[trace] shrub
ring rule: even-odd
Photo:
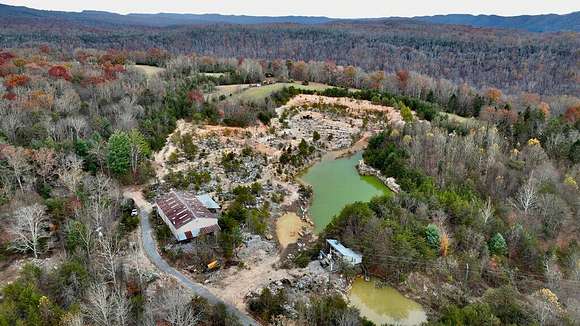
[[[124,213],[121,219],[120,224],[120,231],[123,233],[128,233],[136,229],[139,224],[140,220],[139,215],[132,216],[131,214]]]
[[[286,304],[287,300],[285,292],[283,289],[279,290],[275,295],[267,288],[264,288],[259,296],[248,303],[249,310],[258,315],[262,320],[270,322],[277,316],[283,314],[285,310],[283,306]]]
[[[490,240],[488,245],[489,247],[490,252],[495,255],[505,255],[507,252],[507,246],[506,242],[504,238],[500,233],[496,233]]]
[[[313,133],[313,141],[315,142],[319,140],[320,140],[321,137],[319,133],[315,130]]]
[[[412,112],[409,107],[405,106],[407,105],[402,104],[400,109],[400,113],[403,120],[404,121],[408,123],[413,121],[414,118]]]
[[[487,304],[471,304],[462,308],[452,305],[446,308],[439,321],[433,325],[487,325],[489,326],[501,324],[500,320],[493,314],[491,307]]]
[[[437,226],[433,224],[429,224],[426,228],[425,233],[426,240],[430,247],[436,250],[439,250],[441,241],[439,230]]]

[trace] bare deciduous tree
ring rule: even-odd
[[[201,312],[194,309],[191,295],[186,290],[174,287],[175,288],[166,289],[152,301],[152,313],[156,321],[162,320],[176,326],[191,326],[196,325],[199,323],[201,316]]]
[[[111,225],[111,221],[114,216],[114,211],[120,196],[119,190],[117,185],[112,179],[104,175],[100,174],[96,176],[89,176],[84,179],[84,189],[90,193],[90,199],[86,208],[92,219],[92,223],[96,228],[100,228],[107,233]]]
[[[82,310],[85,316],[95,325],[103,326],[120,325],[126,325],[128,320],[130,309],[130,304],[128,301],[124,292],[117,289],[112,289],[105,284],[94,284],[89,289],[86,296],[87,300],[82,306]]]
[[[100,260],[100,264],[104,272],[114,285],[117,284],[117,273],[120,267],[119,260],[121,249],[118,237],[114,236],[108,236],[104,235],[99,238],[99,247],[98,255]]]
[[[480,215],[484,224],[485,225],[493,216],[493,212],[494,212],[492,203],[490,198],[488,198],[484,205],[480,209]]]
[[[8,147],[3,150],[4,157],[6,157],[6,161],[11,169],[21,191],[24,191],[23,183],[23,179],[25,176],[32,168],[28,161],[27,150],[23,148],[17,147]]]
[[[549,285],[550,289],[559,289],[560,285],[559,283],[562,279],[562,274],[559,270],[557,264],[557,259],[554,254],[547,255],[543,261],[544,265],[544,274]]]
[[[49,238],[50,235],[48,229],[49,226],[48,219],[45,213],[45,207],[39,204],[33,204],[35,205],[19,208],[14,214],[13,222],[8,227],[8,231],[14,238],[12,245],[13,248],[21,252],[32,252],[35,258],[45,249],[42,245],[42,241]]]
[[[42,177],[44,182],[55,174],[56,160],[56,155],[53,149],[45,148],[41,148],[33,153],[33,160],[37,167],[36,173]]]
[[[61,161],[61,166],[58,170],[57,173],[61,182],[66,186],[71,193],[77,193],[78,187],[83,175],[82,167],[83,163],[75,154],[71,154],[64,157]]]
[[[19,110],[11,109],[13,108],[8,108],[1,113],[0,125],[2,126],[2,129],[6,134],[11,142],[16,141],[18,129],[22,126],[23,117]]]
[[[551,238],[557,235],[562,225],[572,214],[566,202],[558,196],[554,194],[543,194],[539,196],[537,203],[537,214],[543,226],[543,231],[545,235]]]
[[[512,201],[512,205],[523,213],[526,218],[532,209],[536,207],[538,198],[536,184],[535,180],[531,176],[527,182],[523,185],[517,193],[515,197]]]
[[[357,310],[353,309],[347,309],[346,311],[342,312],[339,318],[338,319],[338,326],[356,326],[361,324],[360,317],[360,316]]]
[[[62,96],[56,98],[55,103],[55,108],[57,112],[70,113],[79,110],[80,106],[81,106],[81,102],[80,98],[78,94],[75,90],[71,88],[64,89],[64,91]]]
[[[104,173],[104,168],[106,165],[107,151],[107,144],[104,140],[100,139],[96,141],[94,141],[92,146],[89,150],[89,154],[91,154],[95,159],[100,167],[101,171],[101,173]]]

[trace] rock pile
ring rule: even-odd
[[[378,170],[366,164],[364,160],[360,160],[356,167],[359,174],[365,176],[370,175],[368,176],[373,176],[377,178],[391,190],[396,193],[400,193],[400,186],[397,184],[395,179],[391,177],[386,177]]]

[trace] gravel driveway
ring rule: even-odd
[[[143,246],[146,254],[154,265],[163,272],[173,276],[180,281],[182,285],[190,289],[197,295],[204,298],[209,302],[213,304],[221,303],[225,304],[229,312],[238,317],[240,322],[244,325],[260,325],[256,321],[241,311],[237,309],[232,305],[220,299],[202,285],[191,281],[190,279],[180,272],[169,265],[160,255],[157,250],[156,242],[153,238],[153,231],[150,224],[149,218],[149,214],[146,209],[141,209],[141,217],[140,221]]]

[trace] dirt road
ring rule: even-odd
[[[204,298],[209,302],[213,304],[224,303],[230,312],[236,316],[243,325],[260,325],[253,319],[244,313],[239,309],[237,303],[235,306],[212,293],[207,288],[200,284],[192,281],[183,274],[168,264],[160,255],[157,250],[157,244],[153,237],[153,231],[150,224],[149,215],[151,212],[151,205],[144,200],[141,192],[136,189],[124,191],[124,195],[134,199],[141,212],[140,221],[143,248],[148,257],[155,266],[161,271],[176,278],[183,286],[189,289],[197,295]]]

